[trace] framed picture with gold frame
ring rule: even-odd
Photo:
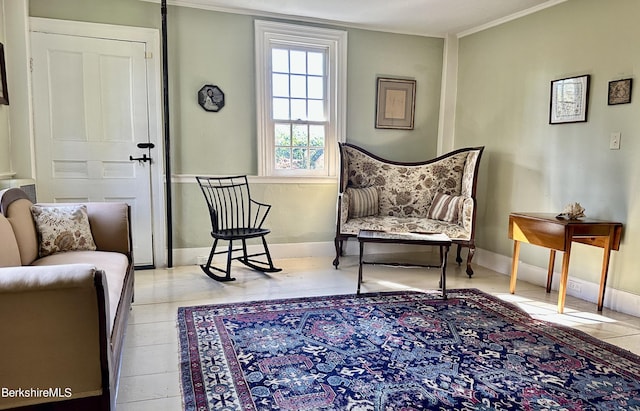
[[[416,80],[411,80],[388,78],[377,78],[377,100],[376,109],[375,128],[382,129],[403,129],[412,130],[414,125],[416,87]]]
[[[4,47],[2,43],[0,43],[0,104],[8,105],[9,101],[7,85],[6,67],[5,60]]]

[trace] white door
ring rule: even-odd
[[[37,194],[39,202],[113,201],[128,203],[131,207],[133,234],[134,258],[137,266],[154,265],[150,162],[130,160],[130,156],[137,158],[145,156],[155,157],[161,152],[157,149],[139,148],[141,144],[149,144],[149,111],[147,98],[146,57],[145,43],[66,35],[31,32],[32,58],[32,91],[34,119]]]

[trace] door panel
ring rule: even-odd
[[[125,201],[131,206],[135,265],[153,265],[153,248],[150,162],[131,161],[128,156],[139,157],[148,151],[137,148],[138,143],[149,142],[149,125],[145,52],[145,43],[32,32],[34,125],[38,200],[46,202],[101,201]]]

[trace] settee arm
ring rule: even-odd
[[[0,409],[102,395],[104,383],[109,381],[109,359],[107,345],[106,315],[108,308],[106,280],[101,271],[88,264],[70,264],[55,266],[24,266],[0,268],[0,322],[3,326],[0,338],[0,385],[5,392],[0,397]]]
[[[338,202],[340,208],[339,213],[339,225],[340,231],[349,218],[349,213],[350,197],[349,192],[345,190],[345,191],[339,194],[339,204]]]
[[[475,214],[475,199],[471,197],[465,197],[463,202],[462,209],[462,213],[460,217],[460,224],[464,229],[472,235],[473,231],[474,218]]]

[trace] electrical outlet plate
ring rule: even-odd
[[[610,134],[610,149],[613,150],[618,150],[620,149],[620,145],[621,133],[619,132],[614,132]]]
[[[572,290],[579,293],[581,292],[581,284],[578,283],[570,280],[567,284],[567,289]]]

